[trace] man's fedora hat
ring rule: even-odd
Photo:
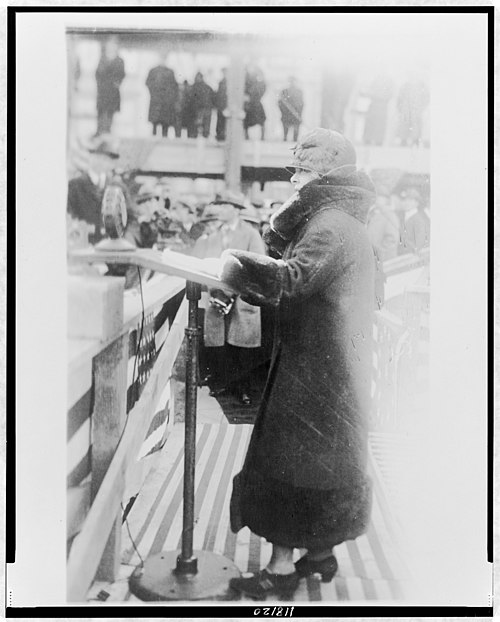
[[[245,209],[247,205],[246,204],[246,199],[243,193],[229,191],[225,191],[216,197],[211,203],[211,205],[224,204],[230,204],[240,209]]]
[[[108,156],[113,159],[117,159],[121,156],[119,154],[110,142],[106,140],[102,140],[99,144],[89,149],[89,153]]]

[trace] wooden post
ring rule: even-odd
[[[94,361],[94,374],[95,392],[94,409],[92,423],[92,473],[91,500],[93,501],[110,464],[124,428],[126,416],[128,343],[128,335],[123,335],[117,339],[98,355]],[[96,575],[97,580],[113,581],[116,579],[120,561],[121,510],[118,508],[117,516]]]
[[[243,129],[243,121],[245,114],[243,109],[244,99],[244,66],[242,52],[239,50],[235,50],[232,55],[230,64],[228,68],[227,81],[228,105],[225,148],[225,179],[227,188],[232,191],[239,191],[241,182],[241,170],[243,150],[243,142],[244,138]]]
[[[91,502],[93,502],[112,459],[124,428],[126,416],[128,349],[128,334],[119,336],[94,358],[94,404],[92,420],[92,463]],[[100,305],[99,313],[109,317],[115,315],[122,322],[115,321],[112,328],[118,333],[123,325],[123,279],[94,279]],[[118,508],[115,522],[110,535],[95,579],[113,581],[117,576],[120,560],[121,509]],[[95,332],[99,332],[103,329],[99,325]],[[109,296],[108,291],[115,293]]]

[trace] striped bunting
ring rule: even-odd
[[[67,476],[68,486],[76,486],[91,474],[91,439],[90,435],[93,407],[93,384],[92,361],[88,360],[77,368],[68,379],[67,448]],[[129,357],[127,375],[127,411],[130,410],[140,395],[168,333],[184,295],[181,291],[174,297],[158,307],[145,318],[139,353],[137,353],[137,343],[140,327],[140,320],[137,327],[129,332]],[[159,450],[164,443],[170,407],[169,400],[170,386],[168,383],[158,402],[155,415],[138,458]]]
[[[197,424],[195,499],[194,549],[213,551],[234,560],[242,572],[254,572],[266,565],[271,554],[271,544],[244,528],[237,535],[231,532],[229,522],[229,505],[233,476],[241,469],[252,429],[251,425]],[[372,521],[367,533],[354,541],[348,541],[336,547],[334,552],[339,562],[339,571],[331,583],[323,583],[314,576],[301,580],[294,598],[295,602],[314,602],[361,601],[394,602],[403,598],[403,585],[409,576],[391,529],[392,522],[387,515],[387,504],[380,499],[381,487],[375,487]],[[110,600],[129,601],[136,599],[124,588],[123,581],[141,561],[130,539],[128,529],[142,558],[162,551],[177,550],[181,547],[182,518],[184,431],[181,425],[174,427],[161,452],[157,466],[149,475],[128,517],[128,525],[123,526],[122,541],[125,549],[122,556],[121,583],[109,586]],[[297,559],[303,553],[295,551]],[[98,588],[95,583],[92,593]]]

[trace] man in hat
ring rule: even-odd
[[[169,126],[175,126],[176,105],[178,96],[178,85],[173,70],[166,65],[168,57],[168,51],[162,50],[160,54],[160,64],[150,70],[146,81],[146,85],[150,93],[150,102],[148,118],[153,128],[153,136],[156,135],[158,124],[162,129],[162,136],[167,138]]]
[[[253,366],[254,350],[261,346],[261,328],[260,309],[243,301],[238,296],[234,299],[224,291],[210,291],[204,322],[204,342],[209,360],[211,393],[216,396],[232,388],[243,405],[251,405],[251,400],[249,394],[248,375]],[[240,217],[240,212],[246,208],[243,194],[228,191],[211,203],[217,207],[217,216],[222,225],[210,234],[199,238],[193,250],[193,255],[202,258],[219,258],[225,249],[236,249],[249,251],[259,254],[265,254],[265,247],[258,232]]]
[[[188,199],[181,200],[179,199],[172,203],[168,212],[170,223],[164,234],[164,238],[162,242],[162,247],[186,254],[190,254],[196,240],[204,230],[196,224],[196,205]]]
[[[94,244],[100,240],[104,234],[101,206],[105,188],[118,159],[119,155],[109,142],[104,140],[95,147],[89,150],[89,159],[87,171],[79,176],[69,181],[68,188],[67,211],[73,218],[86,222],[95,228],[89,236],[89,242]]]
[[[302,114],[304,103],[302,90],[298,87],[296,78],[292,75],[289,79],[289,86],[281,91],[278,100],[278,104],[281,114],[285,143],[288,139],[289,130],[293,129],[293,140],[295,143],[298,139],[299,128],[302,121]]]

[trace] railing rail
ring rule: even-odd
[[[79,532],[72,542],[67,561],[67,598],[69,602],[82,602],[99,569],[104,566],[111,574],[119,566],[121,518],[121,505],[127,481],[127,474],[136,459],[155,414],[155,406],[172,374],[172,370],[184,337],[184,328],[187,322],[187,302],[184,298],[176,315],[141,394],[120,427],[120,417],[125,416],[121,397],[119,406],[110,402],[109,412],[101,407],[100,413],[94,412],[94,425],[101,418],[100,424],[111,428],[111,437],[116,436],[113,447],[113,437],[106,448],[106,439],[100,439],[105,451],[97,444],[98,451],[104,455],[101,474],[97,474],[98,488],[94,480],[92,486],[95,496]],[[135,304],[125,304],[124,329],[129,329],[138,318],[134,308]],[[161,304],[162,299],[155,295],[154,288],[145,296],[144,304],[148,307]],[[124,339],[124,332],[120,331],[109,347]],[[121,376],[116,393],[127,389]],[[113,409],[122,413],[117,417]],[[106,450],[110,456],[106,464]],[[106,422],[108,416],[112,421]]]

